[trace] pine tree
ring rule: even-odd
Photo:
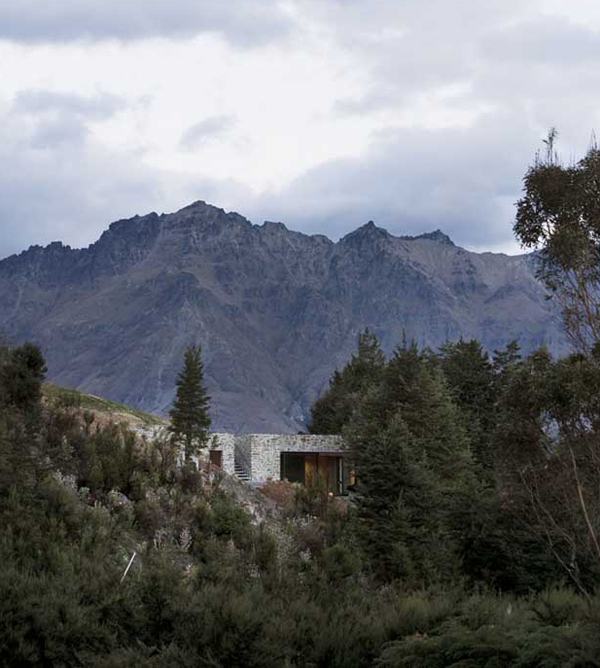
[[[493,368],[496,376],[501,377],[505,375],[519,363],[521,359],[520,347],[517,340],[512,340],[506,345],[504,349],[494,350],[493,359]]]
[[[207,445],[211,420],[208,412],[209,400],[203,381],[203,365],[201,357],[201,348],[197,346],[191,346],[185,351],[184,360],[184,366],[177,379],[177,396],[170,412],[172,440],[176,443],[183,445],[186,463],[201,448]]]
[[[471,441],[474,456],[480,463],[489,468],[492,466],[491,437],[494,426],[494,405],[496,400],[495,391],[496,385],[493,365],[480,343],[475,340],[465,341],[461,339],[457,342],[445,344],[440,350],[439,358],[443,372],[455,402],[463,414],[466,428]]]
[[[26,343],[9,351],[3,351],[0,367],[0,402],[9,405],[28,418],[28,422],[32,424],[38,419],[41,406],[42,385],[47,370],[44,358],[39,348],[31,343]]]
[[[46,371],[45,361],[39,348],[32,344],[27,343],[14,349],[0,348],[0,492],[15,483],[21,487],[34,485],[38,474],[43,468],[38,449],[42,412],[42,385]]]
[[[469,441],[459,409],[454,403],[442,372],[413,344],[399,348],[386,366],[379,384],[371,388],[344,431],[358,480],[356,506],[358,522],[357,535],[375,572],[384,580],[399,577],[423,584],[442,574],[449,576],[458,567],[460,547],[456,517],[463,517],[464,507],[470,503],[475,480],[475,467],[471,458]]]
[[[358,403],[365,395],[369,387],[378,382],[385,365],[385,357],[377,338],[368,328],[359,335],[357,351],[342,371],[335,371],[330,382],[327,392],[315,402],[311,412],[311,423],[309,428],[311,433],[330,434],[341,433],[342,428],[349,420]]]

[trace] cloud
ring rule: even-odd
[[[218,115],[209,117],[189,127],[183,134],[180,141],[180,146],[186,150],[192,150],[228,132],[234,124],[234,117],[226,115]]]
[[[506,26],[489,35],[482,48],[482,54],[492,62],[501,60],[523,64],[549,66],[561,69],[585,65],[596,66],[600,53],[600,33],[595,29],[578,25],[562,17],[554,16],[544,16],[531,20]]]
[[[394,234],[414,234],[439,228],[451,236],[456,243],[473,247],[504,247],[512,236],[513,205],[520,188],[520,178],[535,149],[535,142],[523,121],[516,116],[483,116],[474,127],[436,130],[393,128],[379,134],[367,154],[354,159],[336,160],[316,167],[275,195],[270,195],[253,205],[269,219],[283,220],[292,226],[314,233],[326,232],[333,237],[338,237],[371,219]],[[510,140],[511,150],[505,150]]]
[[[175,210],[202,196],[214,202],[226,204],[229,199],[241,199],[245,196],[243,188],[234,182],[197,178],[147,166],[135,152],[108,148],[87,133],[83,121],[73,123],[81,111],[76,99],[71,100],[75,116],[66,114],[60,97],[62,113],[49,120],[43,114],[32,119],[22,116],[22,102],[0,114],[0,162],[6,167],[0,171],[0,258],[22,250],[33,243],[46,244],[56,239],[75,246],[84,246],[96,240],[111,221],[155,210],[159,212]],[[44,112],[47,104],[36,104],[30,108]],[[36,100],[53,100],[40,94]],[[92,105],[92,116],[96,113]]]
[[[89,122],[108,119],[127,106],[126,101],[120,97],[108,94],[100,94],[89,96],[39,89],[25,89],[16,95],[10,108],[10,115],[28,122],[21,124],[21,133],[29,138],[30,148],[42,149],[70,145],[83,144],[89,133]]]
[[[494,105],[503,107],[519,105],[523,111],[542,97],[544,106],[549,109],[545,97],[552,92],[552,109],[560,111],[565,105],[561,95],[563,91],[571,97],[591,96],[599,75],[597,64],[600,57],[600,22],[584,24],[577,19],[579,0],[568,3],[555,3],[554,12],[547,7],[550,3],[534,0],[491,0],[485,3],[473,0],[450,3],[439,0],[396,2],[389,0],[376,0],[376,7],[369,5],[369,12],[359,3],[320,3],[310,0],[309,5],[317,21],[326,21],[331,39],[352,52],[368,73],[359,96],[341,96],[336,106],[336,113],[362,115],[383,110],[400,114],[424,103],[435,104],[435,96],[445,89],[463,91],[454,97],[454,104],[466,110]],[[573,117],[577,110],[568,108]]]
[[[441,228],[462,245],[484,248],[506,247],[513,239],[511,226],[523,174],[549,126],[559,127],[559,151],[567,161],[585,151],[591,130],[600,128],[600,110],[596,93],[600,88],[600,13],[588,0],[460,0],[450,3],[445,0],[312,0],[203,2],[199,0],[62,0],[56,3],[22,0],[0,4],[0,53],[7,74],[2,83],[5,98],[13,101],[0,126],[0,157],[9,168],[0,173],[0,254],[27,244],[61,238],[76,244],[89,242],[112,219],[154,209],[169,211],[196,199],[205,199],[253,218],[282,220],[295,229],[338,237],[371,218],[397,235]],[[61,93],[38,89],[59,72]],[[187,39],[202,32],[217,33],[227,39]],[[145,95],[149,104],[134,106]],[[241,52],[237,47],[261,46]]]
[[[74,122],[73,119],[64,116],[58,118],[46,121],[38,124],[32,134],[30,144],[31,148],[40,149],[46,149],[52,147],[58,148],[61,145],[74,144],[72,145],[82,144],[85,140],[88,133],[88,130],[84,124],[80,122]]]
[[[504,0],[462,0],[455,2],[444,0],[407,0],[401,3],[394,0],[375,0],[371,3],[338,1],[323,3],[318,0],[305,0],[305,5],[318,24],[325,26],[330,38],[354,57],[355,61],[368,69],[365,88],[358,99],[340,99],[340,107],[361,114],[366,110],[381,107],[396,107],[412,103],[415,95],[453,84],[464,84],[477,74],[480,64],[478,52],[490,32],[496,31],[508,21],[516,21],[532,5],[532,1]]]
[[[88,118],[99,119],[108,118],[126,105],[126,101],[121,97],[105,93],[91,96],[84,96],[73,93],[59,92],[41,89],[19,91],[13,102],[13,108],[15,112],[35,115],[38,114],[52,112],[73,115]]]
[[[559,149],[568,160],[584,151],[591,131],[600,121],[596,92],[600,86],[600,33],[596,26],[569,19],[567,6],[550,16],[538,2],[495,1],[485,4],[470,0],[454,3],[438,1],[402,3],[378,0],[372,5],[356,2],[304,3],[323,30],[352,56],[352,62],[363,68],[363,85],[358,95],[341,95],[331,111],[334,117],[378,118],[381,130],[375,133],[367,151],[356,157],[326,161],[254,205],[269,218],[284,219],[294,227],[339,236],[371,218],[396,234],[421,232],[441,227],[459,243],[470,247],[495,248],[511,246],[514,205],[520,194],[522,176],[549,126],[558,126],[561,138]]]
[[[20,0],[0,3],[0,39],[16,41],[46,43],[82,40],[133,40],[158,37],[174,38],[189,37],[205,32],[217,32],[237,46],[250,46],[278,39],[290,29],[290,17],[280,3],[273,0],[229,0],[218,2],[199,0]]]

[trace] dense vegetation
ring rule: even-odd
[[[593,435],[598,422],[600,375],[594,361],[580,357],[554,362],[542,351],[522,360],[513,344],[490,359],[476,342],[456,342],[435,353],[405,344],[387,361],[372,334],[366,333],[349,365],[334,377],[329,391],[315,407],[315,419],[332,420],[345,434],[359,474],[352,503],[332,499],[318,489],[302,490],[274,482],[265,492],[278,500],[278,510],[257,520],[240,505],[229,481],[187,463],[179,467],[177,446],[168,436],[145,440],[119,425],[99,426],[90,412],[67,402],[40,403],[45,363],[34,346],[1,350],[0,414],[0,663],[5,665],[342,666],[402,666],[597,665],[600,652],[600,600],[595,593],[600,562],[594,539],[600,513]]]

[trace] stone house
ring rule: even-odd
[[[334,494],[344,494],[347,489],[350,475],[341,437],[333,435],[285,434],[246,434],[216,433],[211,437],[209,455],[211,463],[228,473],[236,475],[243,480],[254,483],[262,483],[268,480],[284,480],[306,484],[318,478],[324,482],[330,492]]]

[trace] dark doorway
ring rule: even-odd
[[[222,457],[223,453],[219,450],[210,450],[209,455],[209,459],[211,467],[222,468]]]

